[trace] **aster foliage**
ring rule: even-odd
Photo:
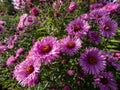
[[[107,0],[54,0],[18,0],[10,1],[4,0],[6,1],[0,2],[0,7],[3,9],[0,9],[0,71],[0,90],[4,89],[11,90],[73,90],[120,90],[120,71],[120,66],[119,62],[120,58],[120,43],[119,39],[120,35],[119,26],[120,3],[115,1],[111,2]],[[11,13],[9,9],[12,9]]]

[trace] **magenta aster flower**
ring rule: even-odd
[[[102,10],[107,12],[110,13],[113,11],[114,11],[120,6],[118,5],[120,4],[116,3],[110,2],[112,3],[107,3],[102,9]]]
[[[26,18],[28,15],[29,14],[22,14],[24,15],[20,16],[20,18],[17,28],[17,30],[22,30],[25,26],[24,27],[24,22]]]
[[[70,86],[66,85],[65,85],[63,89],[64,90],[71,90]]]
[[[10,36],[6,41],[7,45],[7,48],[12,49],[14,46],[15,41],[18,39],[18,35],[12,35],[14,36]]]
[[[109,38],[115,35],[116,33],[117,28],[118,30],[118,25],[116,21],[109,19],[111,18],[107,18],[102,20],[101,20],[99,25],[100,27],[100,32],[102,35],[103,36],[107,38]]]
[[[67,73],[69,76],[73,76],[75,72],[74,70],[68,70]]]
[[[101,73],[97,76],[96,76],[94,80],[94,84],[98,86],[100,89],[101,90],[118,90],[117,85],[112,73],[110,72],[103,72]]]
[[[37,16],[39,15],[39,13],[38,9],[34,7],[34,8],[31,9],[30,12],[32,15]]]
[[[0,53],[4,52],[7,48],[5,45],[0,45]]]
[[[31,50],[30,53],[30,55],[32,55],[38,58],[40,58],[40,60],[42,60],[45,64],[46,62],[46,64],[50,62],[54,59],[59,57],[60,51],[60,46],[58,41],[56,37],[48,36],[49,37],[45,37],[40,41],[35,42],[35,44]]]
[[[10,56],[7,61],[6,64],[8,66],[9,66],[15,63],[16,59],[14,56]]]
[[[103,51],[100,50],[96,48],[89,48],[88,50],[87,48],[83,54],[81,54],[80,59],[79,65],[80,63],[80,65],[86,73],[92,74],[96,74],[95,75],[100,73],[100,71],[104,70],[106,66],[106,63],[105,58],[103,54],[104,54]]]
[[[21,55],[24,51],[24,49],[23,48],[19,48],[16,52],[16,57],[15,55],[16,58],[20,56],[20,53]]]
[[[77,6],[78,5],[74,2],[71,2],[68,8],[69,12],[72,12],[76,10]]]
[[[36,83],[38,79],[37,73],[38,74],[40,69],[41,63],[38,62],[31,58],[30,58],[28,59],[27,59],[15,67],[14,74],[13,75],[16,79],[18,82],[19,83],[23,86],[34,86]]]
[[[98,9],[96,10],[91,11],[89,15],[90,19],[97,20],[105,19],[109,17],[108,13],[102,10]]]
[[[13,0],[13,4],[15,9],[24,9],[25,8],[25,4],[26,4],[25,0]]]
[[[73,37],[75,38],[71,38],[70,36],[68,36],[64,38],[60,41],[61,46],[60,44],[61,48],[61,52],[65,53],[71,56],[75,54],[82,46],[82,44],[81,46],[82,42],[79,38]]]
[[[82,37],[82,36],[87,34],[87,33],[90,28],[90,27],[87,21],[83,20],[79,18],[76,19],[72,21],[67,25],[66,30],[67,30],[69,35],[73,35]]]
[[[35,16],[26,14],[23,14],[20,18],[17,28],[17,30],[23,30],[24,28],[33,24],[36,24],[37,22],[37,20]]]
[[[28,16],[27,16],[24,22],[25,27],[26,26],[29,26],[33,24],[36,24],[37,22],[36,17],[34,16],[30,15]]]
[[[6,26],[6,22],[4,21],[0,21],[0,25],[4,26],[5,24]]]
[[[59,6],[57,2],[55,0],[55,3],[54,1],[52,5],[53,9],[55,9],[55,10],[59,8]]]
[[[92,43],[99,44],[101,41],[101,39],[98,33],[94,31],[89,31],[88,36],[90,42]]]

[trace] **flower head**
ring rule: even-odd
[[[110,13],[113,11],[114,11],[120,6],[118,5],[120,4],[116,3],[110,2],[112,3],[107,3],[102,9],[102,10],[107,12]]]
[[[67,25],[66,30],[67,30],[69,35],[78,36],[82,37],[82,36],[86,35],[88,31],[90,28],[90,27],[87,21],[83,20],[79,18],[76,19],[72,21]]]
[[[0,53],[4,52],[7,48],[5,45],[0,45]]]
[[[112,73],[110,72],[103,72],[101,73],[97,76],[95,76],[94,83],[96,85],[101,89],[99,90],[118,90],[117,85]]]
[[[6,26],[6,22],[4,21],[0,21],[0,25],[4,26],[5,24]]]
[[[32,55],[38,58],[40,58],[40,61],[41,59],[44,63],[48,64],[47,63],[52,61],[54,59],[58,58],[60,53],[60,45],[56,37],[48,36],[49,37],[45,37],[40,41],[35,42],[35,44],[31,50],[30,53],[30,55]]]
[[[34,8],[31,9],[30,12],[32,15],[38,16],[39,14],[39,13],[38,9],[34,7]]]
[[[75,72],[74,70],[68,70],[67,73],[69,76],[73,76]]]
[[[102,10],[98,9],[96,10],[91,11],[89,15],[90,19],[99,20],[104,19],[109,17],[108,13]]]
[[[109,38],[115,35],[116,33],[117,28],[118,30],[118,25],[116,21],[109,19],[111,18],[107,18],[102,20],[101,20],[99,25],[100,27],[100,32],[102,35],[103,36],[107,38]]]
[[[31,15],[27,16],[24,22],[23,22],[25,26],[29,26],[33,24],[37,23],[36,17]]]
[[[28,59],[27,59],[15,67],[14,73],[13,77],[14,76],[19,83],[23,86],[34,86],[36,83],[38,79],[37,72],[38,74],[40,69],[41,63],[38,62],[31,58],[30,58]]]
[[[95,75],[100,73],[100,71],[104,70],[106,66],[106,63],[103,51],[100,50],[96,48],[88,48],[88,50],[87,48],[83,54],[81,54],[80,59],[79,65],[80,63],[80,65],[86,73],[93,74]]]
[[[15,9],[24,9],[25,8],[25,4],[26,4],[25,0],[13,0],[13,4]]]
[[[10,56],[7,61],[6,64],[8,66],[13,64],[14,62],[15,64],[16,58],[14,56]]]
[[[78,50],[79,49],[82,47],[81,43],[82,45],[82,41],[78,38],[75,37],[73,38],[69,36],[68,36],[64,38],[60,41],[61,51],[61,52],[65,53],[71,56],[75,54]]]
[[[78,5],[74,2],[71,2],[68,9],[70,13],[71,12],[72,12],[76,10],[77,6]]]
[[[22,54],[24,50],[23,48],[19,48],[16,52],[16,58],[20,56],[21,52]]]

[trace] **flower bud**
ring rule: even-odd
[[[77,6],[78,5],[74,2],[71,2],[68,9],[70,13],[71,12],[74,12],[76,10]]]

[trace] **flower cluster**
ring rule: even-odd
[[[19,62],[19,58],[20,60],[23,53],[24,52],[26,52],[24,48],[20,47],[16,49],[15,54],[16,55],[10,55],[5,64],[6,66],[10,66],[15,65],[16,61],[18,63],[17,64],[14,68],[13,73],[12,71],[13,77],[13,78],[17,80],[20,85],[24,87],[27,86],[32,87],[39,83],[42,76],[42,71],[44,71],[44,66],[49,66],[48,75],[52,75],[53,73],[52,71],[49,72],[49,70],[52,70],[57,71],[54,74],[59,75],[56,77],[52,77],[49,81],[50,83],[54,82],[54,78],[56,83],[57,81],[57,77],[62,82],[58,83],[62,86],[63,90],[71,90],[73,83],[70,88],[70,85],[66,83],[62,83],[63,78],[64,79],[66,80],[65,75],[69,78],[73,77],[73,80],[80,80],[75,82],[71,82],[74,83],[82,87],[86,85],[82,86],[82,82],[85,84],[90,84],[94,85],[95,88],[100,88],[100,90],[118,90],[118,85],[116,79],[116,77],[114,77],[114,71],[108,68],[113,68],[116,72],[120,72],[120,66],[119,62],[120,56],[120,52],[111,52],[107,49],[106,44],[107,46],[108,41],[116,35],[118,29],[119,29],[117,21],[113,17],[113,13],[118,11],[120,4],[116,2],[108,2],[105,0],[99,0],[100,3],[90,5],[90,9],[89,13],[84,13],[73,19],[72,17],[71,22],[68,18],[67,24],[62,22],[64,27],[64,32],[68,34],[66,36],[66,34],[61,37],[57,36],[57,34],[55,33],[49,36],[45,36],[46,34],[43,36],[39,36],[39,39],[38,36],[38,30],[40,34],[45,28],[38,29],[33,33],[36,34],[33,40],[32,41],[33,46],[28,50],[25,58],[23,62]],[[17,33],[10,37],[5,39],[4,41],[0,43],[0,53],[13,49],[15,45],[15,42],[20,39],[20,36],[25,35],[23,31],[30,28],[34,24],[36,25],[40,23],[38,23],[40,12],[44,12],[44,10],[39,10],[39,7],[34,7],[30,8],[28,13],[25,13],[20,16],[19,22],[16,28]],[[77,3],[69,0],[69,4],[66,11],[67,13],[65,17],[62,21],[68,16],[74,13],[74,12],[78,7]],[[51,10],[55,10],[57,13],[61,7],[62,9],[62,4],[64,7],[64,1],[60,0],[56,1],[51,3],[52,2],[49,3],[53,9]],[[26,4],[27,3],[23,0],[13,0],[13,4],[16,9],[24,9]],[[51,15],[45,19],[49,21],[42,22],[40,27],[46,23],[46,26],[50,25],[49,29],[52,28],[52,22],[51,24],[52,19],[51,18],[49,22]],[[6,22],[2,21],[0,21],[0,32],[1,34],[4,30],[4,25],[6,25]],[[55,64],[61,64],[61,67],[57,67],[51,66]],[[40,0],[41,3],[43,1],[47,3],[46,0]],[[55,74],[59,71],[61,75]],[[70,62],[70,66],[68,63],[68,66],[66,62]],[[41,21],[44,19],[42,16]],[[70,81],[67,79],[69,84]],[[31,0],[28,2],[32,2]],[[53,26],[57,27],[57,25]],[[37,28],[33,28],[31,29],[35,29]],[[67,74],[62,73],[64,72]],[[60,20],[59,17],[58,20]],[[90,77],[90,82],[89,80]]]

